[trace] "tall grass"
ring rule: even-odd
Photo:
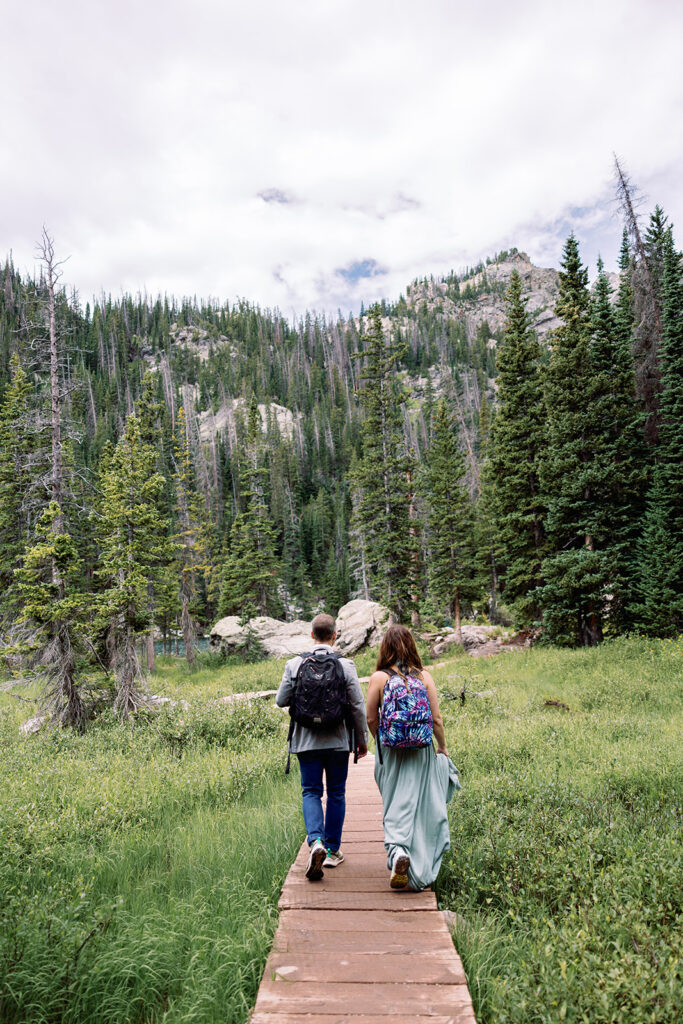
[[[294,777],[283,777],[285,746],[282,713],[257,706],[194,708],[183,722],[178,713],[157,715],[130,728],[102,721],[83,737],[61,732],[17,740],[14,709],[4,712],[1,725],[0,810],[3,832],[0,866],[0,1021],[40,1024],[150,1022],[244,1022],[254,999],[276,922],[276,904],[281,885],[302,838],[300,794]]]
[[[190,676],[184,663],[160,661],[152,689],[188,701],[124,727],[104,716],[83,737],[59,731],[23,738],[16,729],[32,708],[0,693],[0,1022],[89,1024],[246,1022],[253,1002],[275,925],[277,894],[303,835],[297,775],[284,779],[286,716],[262,702],[222,706],[210,698],[233,692],[276,688],[283,664],[204,666]],[[683,644],[629,639],[578,652],[534,649],[482,661],[459,656],[434,672],[443,707],[450,752],[462,772],[464,790],[451,806],[452,847],[438,880],[439,903],[457,912],[456,938],[481,1024],[566,1021],[673,1024],[683,1003],[681,880],[683,876]],[[375,654],[356,660],[360,675],[370,674]],[[548,698],[570,707],[546,706]]]
[[[680,642],[631,639],[610,642],[595,650],[569,652],[542,650],[507,655],[485,662],[463,661],[437,672],[437,683],[443,694],[449,748],[463,775],[463,792],[451,809],[451,849],[439,879],[440,904],[457,912],[456,940],[465,965],[480,1022],[616,1022],[665,1024],[679,1020],[683,998],[683,646]],[[544,703],[548,699],[561,700],[570,710]],[[465,684],[465,706],[454,698]]]
[[[174,698],[183,697],[215,698],[235,693],[275,689],[279,686],[287,659],[272,659],[250,664],[240,664],[233,655],[224,660],[218,652],[203,652],[197,657],[194,668],[190,670],[185,659],[166,655],[156,658],[156,671],[150,677],[150,687],[157,694]],[[360,651],[353,659],[359,676],[368,676],[376,669],[377,649]],[[423,653],[426,657],[427,649],[423,646]]]
[[[156,671],[150,676],[149,685],[154,692],[163,696],[190,698],[214,698],[236,693],[276,689],[281,681],[286,659],[275,659],[249,664],[238,664],[233,659],[223,660],[218,653],[206,652],[197,657],[194,668],[190,669],[185,659],[166,655],[156,658]]]

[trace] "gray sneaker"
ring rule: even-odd
[[[342,863],[345,859],[341,849],[334,851],[328,848],[327,855],[323,863],[323,867],[328,867],[332,868]]]
[[[323,878],[323,863],[326,857],[327,852],[323,843],[320,839],[316,839],[310,848],[310,852],[305,873],[306,878],[313,882]]]

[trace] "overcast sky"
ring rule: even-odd
[[[0,56],[3,79],[0,258],[12,249],[16,267],[33,271],[35,241],[46,224],[61,256],[70,256],[63,279],[86,299],[105,290],[248,299],[293,317],[308,309],[345,313],[379,297],[396,298],[414,277],[461,268],[511,245],[524,250],[540,265],[557,266],[565,236],[573,229],[591,266],[600,250],[609,268],[615,265],[622,230],[613,202],[613,151],[645,194],[644,217],[658,201],[678,227],[677,242],[682,244],[683,78],[680,72],[683,6],[678,0],[485,0],[240,0],[49,0],[9,4],[3,4]]]

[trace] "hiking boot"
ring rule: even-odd
[[[320,839],[316,839],[311,846],[305,873],[306,878],[311,881],[316,881],[323,878],[323,863],[326,857],[327,852],[323,843]]]
[[[404,888],[408,885],[408,872],[410,865],[410,858],[408,854],[398,852],[393,861],[390,885],[393,889]]]
[[[325,868],[329,867],[331,868],[335,867],[343,862],[345,858],[341,850],[332,850],[328,848],[326,857],[323,864]]]

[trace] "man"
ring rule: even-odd
[[[336,726],[316,729],[294,722],[290,748],[298,757],[301,777],[303,812],[310,852],[305,874],[311,882],[323,878],[323,869],[337,867],[345,858],[340,848],[345,812],[345,792],[351,743],[348,725],[343,721]],[[359,758],[366,755],[368,738],[364,699],[354,664],[346,658],[339,658],[346,686],[346,698],[354,729],[355,750]],[[330,615],[320,614],[313,619],[311,636],[315,643],[310,654],[329,655],[336,638],[335,621]],[[302,658],[298,656],[287,662],[276,698],[277,706],[284,707],[291,703]],[[326,811],[322,808],[323,773],[327,798]]]

